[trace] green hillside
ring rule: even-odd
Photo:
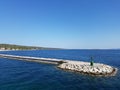
[[[54,50],[59,48],[48,48],[42,47],[28,46],[19,45],[7,44],[0,44],[0,50]]]

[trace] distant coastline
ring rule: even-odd
[[[0,44],[0,51],[10,51],[23,50],[58,50],[60,48],[52,48],[44,47],[30,46],[17,45],[11,44]]]
[[[110,48],[98,49],[72,49],[58,48],[45,47],[33,46],[28,46],[22,45],[8,44],[0,44],[0,51],[12,51],[25,50],[120,50],[120,48],[114,48],[108,49]]]

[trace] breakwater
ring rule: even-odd
[[[71,70],[76,72],[80,72],[80,73],[92,75],[99,76],[115,76],[117,72],[117,68],[115,68],[111,66],[99,63],[94,63],[94,64],[92,67],[89,62],[75,61],[66,61],[66,63],[60,64],[58,67],[65,70]]]
[[[31,57],[29,56],[24,56],[10,55],[4,54],[0,54],[1,59],[2,58],[6,58],[20,60],[29,61],[33,62],[44,63],[57,64],[58,64],[63,60],[59,59],[47,58]]]
[[[24,56],[8,55],[4,54],[0,54],[1,59],[2,58],[6,58],[20,60],[29,61],[41,63],[45,63],[56,64],[58,65],[58,68],[66,70],[69,70],[82,73],[91,75],[102,76],[114,76],[117,72],[117,68],[115,68],[111,66],[99,63],[94,63],[94,64],[92,67],[89,62],[76,61],[66,60],[61,59],[45,58],[34,57]]]

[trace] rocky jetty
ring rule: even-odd
[[[118,69],[111,66],[99,63],[94,63],[94,64],[92,67],[89,62],[75,61],[68,61],[70,60],[66,61],[66,63],[63,63],[58,66],[60,68],[65,70],[69,70],[78,72],[91,75],[104,76],[114,76],[116,74],[117,70]]]
[[[6,58],[10,59],[21,60],[35,62],[42,63],[57,64],[59,68],[66,70],[69,70],[82,73],[91,75],[104,76],[114,76],[116,74],[117,70],[118,69],[111,66],[103,64],[97,63],[89,62],[76,61],[66,60],[59,59],[47,58],[34,57],[26,56],[18,56],[14,55],[0,54],[0,58]]]

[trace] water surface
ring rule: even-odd
[[[22,61],[6,59],[0,58],[0,90],[68,90],[66,89],[71,90],[120,90],[120,72],[118,71],[117,75],[113,77],[95,77],[87,75],[81,75],[83,74],[67,71],[66,71],[56,68],[56,66],[54,65],[46,64],[31,62]],[[103,63],[110,65],[111,65],[120,69],[120,50],[34,50],[32,51],[8,51],[0,52],[0,53],[4,54],[8,54],[26,56],[31,56],[38,57],[53,58],[64,59],[75,60],[90,61],[90,56],[93,56],[94,58],[94,62],[98,62]]]

